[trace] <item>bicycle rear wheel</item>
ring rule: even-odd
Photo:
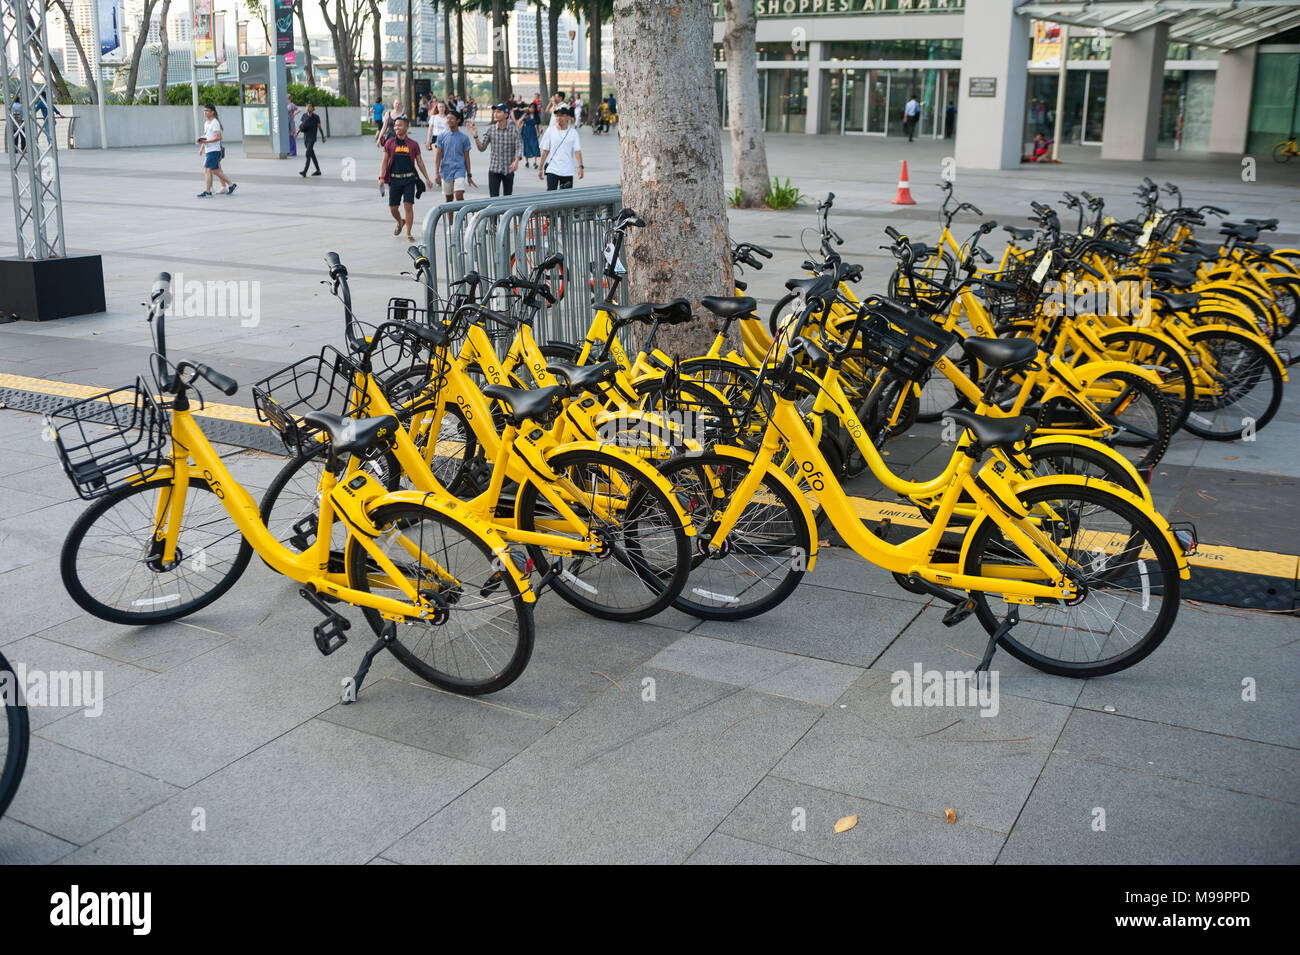
[[[1064,484],[1043,486],[1017,494],[1039,531],[1064,552],[1067,560],[1056,564],[1084,588],[1081,597],[1071,602],[1041,599],[1033,605],[1019,605],[1020,622],[998,643],[1013,656],[1044,672],[1073,677],[1097,677],[1127,668],[1150,654],[1166,637],[1176,617],[1180,596],[1178,562],[1166,538],[1146,514],[1112,492],[1099,487]],[[1025,570],[1033,565],[1017,545],[1007,540],[994,520],[986,518],[973,530],[964,567],[964,573],[1046,582]],[[1010,608],[997,593],[971,592],[978,619],[991,636]]]
[[[162,545],[155,538],[160,494],[165,508],[174,487],[171,477],[159,477],[122,488],[98,500],[75,521],[66,538],[61,552],[61,575],[70,597],[88,613],[113,623],[143,625],[174,620],[204,608],[226,593],[236,583],[251,559],[252,549],[212,488],[204,480],[191,477],[183,507],[174,560],[163,562]]]
[[[24,773],[29,744],[29,718],[16,675],[4,656],[0,653],[0,817],[4,816],[16,793]]]
[[[419,504],[397,503],[380,506],[369,516],[384,532],[375,543],[415,589],[432,596],[442,609],[431,619],[407,619],[389,648],[404,666],[435,686],[466,696],[497,692],[516,680],[528,663],[534,644],[533,610],[512,576],[502,571],[489,542],[447,514]],[[351,588],[368,592],[390,591],[396,599],[404,599],[395,583],[354,536],[347,543],[345,562]],[[376,610],[363,608],[364,616],[377,635],[387,624]]]
[[[1156,388],[1137,375],[1116,370],[1090,383],[1087,396],[1103,419],[1117,430],[1109,437],[1100,439],[1124,455],[1140,471],[1154,466],[1165,454],[1172,436],[1172,415],[1169,403]],[[1094,426],[1091,417],[1072,401],[1064,398],[1045,403],[1040,411],[1039,426],[1062,430],[1090,431]]]
[[[547,575],[556,559],[564,563],[550,585],[563,600],[596,617],[619,621],[634,621],[653,616],[668,607],[679,596],[689,573],[689,538],[667,495],[654,482],[649,464],[632,464],[617,456],[594,450],[572,450],[553,454],[546,463],[577,491],[562,491],[561,498],[583,523],[582,529],[572,527],[540,492],[536,478],[521,486],[516,509],[519,529],[571,537],[580,551],[557,559],[547,548],[531,545],[527,549],[536,570]],[[598,539],[601,549],[593,554],[580,544],[579,530]]]

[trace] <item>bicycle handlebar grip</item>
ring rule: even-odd
[[[773,252],[757,245],[750,244],[750,248],[755,252],[761,255],[765,258],[770,259],[773,257]]]
[[[544,272],[564,263],[565,257],[563,251],[556,251],[551,254],[537,266],[537,272]]]
[[[346,267],[342,265],[339,255],[334,252],[328,252],[325,256],[329,271],[330,277],[335,278],[342,277],[347,275]]]
[[[156,278],[150,296],[151,300],[155,300],[161,296],[169,292],[172,279],[171,273],[163,271],[159,273]]]
[[[991,232],[998,227],[998,222],[995,220],[990,220],[982,223],[977,232],[977,234],[983,235]]]
[[[983,211],[978,207],[973,204],[968,204],[969,209],[977,215],[982,216],[984,215]]]
[[[421,259],[425,258],[423,251],[419,245],[412,244],[408,247],[407,252],[412,261],[418,264]]]
[[[196,363],[194,367],[196,372],[227,396],[233,396],[238,391],[238,384],[236,380],[213,369],[202,363]]]
[[[902,234],[897,229],[892,226],[886,226],[884,230],[890,238],[896,241],[902,239]]]
[[[1047,211],[1050,208],[1036,201],[1030,201],[1031,209],[1040,215],[1041,215]]]

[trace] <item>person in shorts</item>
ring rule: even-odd
[[[404,223],[406,239],[412,242],[413,206],[417,196],[420,174],[425,183],[432,187],[418,144],[414,138],[408,137],[408,121],[403,117],[398,117],[394,122],[394,135],[385,142],[380,182],[388,185],[388,201],[390,212],[396,223],[393,234],[401,235]]]
[[[435,184],[441,185],[445,201],[463,201],[466,187],[475,185],[470,170],[470,152],[472,145],[470,138],[458,129],[463,116],[458,111],[448,111],[448,131],[437,138],[434,151],[435,173]]]
[[[221,168],[222,128],[215,105],[208,103],[203,106],[203,110],[205,122],[203,135],[196,140],[200,153],[204,157],[205,189],[197,195],[201,198],[212,197],[212,186],[214,174],[226,187],[222,192],[228,195],[235,191],[236,184],[227,177]]]

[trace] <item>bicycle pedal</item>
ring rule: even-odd
[[[947,627],[954,627],[970,616],[975,610],[975,602],[969,598],[960,603],[956,604],[947,611],[942,619],[943,624]]]
[[[885,542],[889,542],[892,526],[892,521],[888,518],[884,518],[878,526],[874,530],[874,535]]]
[[[310,515],[301,519],[293,525],[294,534],[289,539],[289,543],[300,552],[308,550],[315,540],[318,523],[318,516]]]
[[[305,588],[300,588],[299,594],[321,613],[325,617],[325,621],[313,627],[313,637],[318,649],[323,655],[328,656],[347,643],[346,631],[350,629],[351,622],[327,606],[321,596]]]

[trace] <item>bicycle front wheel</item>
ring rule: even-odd
[[[6,812],[16,793],[24,772],[29,746],[29,718],[15,674],[5,657],[0,653],[0,734],[0,818]]]
[[[1074,600],[1039,600],[1033,605],[1019,605],[1020,622],[998,643],[1019,660],[1051,674],[1078,677],[1101,676],[1130,667],[1151,653],[1167,635],[1176,617],[1180,598],[1178,562],[1166,538],[1146,514],[1119,496],[1100,487],[1064,484],[1041,486],[1018,494],[1037,530],[1063,552],[1064,560],[1054,559],[1063,576],[1070,576],[1082,590]],[[995,521],[985,518],[973,532],[964,567],[964,573],[1011,580],[1047,582],[1018,545],[1006,539]],[[991,636],[1011,607],[995,592],[971,592],[979,621]]]
[[[793,494],[771,473],[765,474],[756,494],[745,506],[735,526],[714,554],[704,550],[707,531],[714,514],[722,511],[749,470],[750,463],[713,453],[680,456],[664,464],[659,470],[672,485],[679,504],[695,524],[697,542],[686,587],[673,605],[678,609],[703,619],[738,620],[761,614],[779,605],[794,591],[803,577],[812,544],[811,529]]]
[[[441,611],[430,619],[407,619],[389,649],[405,667],[433,685],[465,696],[497,692],[516,680],[528,664],[534,643],[532,610],[512,576],[500,570],[490,543],[449,515],[421,504],[397,503],[378,507],[370,516],[383,533],[374,542],[414,589],[432,596]],[[354,536],[347,543],[345,562],[351,588],[371,593],[384,592],[401,600],[399,586]],[[363,608],[364,615],[377,635],[387,624],[376,610]]]
[[[689,572],[689,545],[684,525],[666,495],[655,482],[651,467],[599,451],[577,450],[557,452],[546,461],[564,483],[551,485],[583,525],[576,528],[541,492],[535,478],[520,488],[517,510],[520,529],[558,535],[572,540],[574,553],[558,558],[547,548],[531,545],[527,549],[536,569],[546,575],[557,559],[564,562],[549,585],[568,603],[596,617],[619,621],[641,620],[663,611],[678,597]],[[585,536],[596,539],[595,552],[582,543]]]
[[[100,619],[127,625],[145,625],[178,619],[206,607],[227,592],[246,569],[253,551],[213,489],[204,480],[191,477],[182,510],[174,558],[164,561],[162,542],[156,540],[159,514],[166,514],[175,488],[171,477],[162,477],[127,486],[99,499],[75,521],[66,538],[61,553],[61,575],[68,593],[79,606]]]
[[[1191,409],[1183,427],[1197,436],[1208,440],[1229,441],[1253,435],[1270,422],[1280,406],[1283,388],[1282,373],[1266,348],[1247,335],[1231,330],[1201,329],[1190,333],[1188,338],[1198,362],[1195,378],[1195,394]]]

